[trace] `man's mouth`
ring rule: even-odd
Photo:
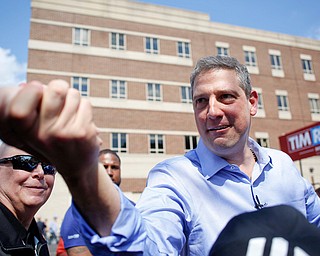
[[[208,130],[211,131],[217,131],[229,128],[229,126],[225,125],[221,125],[221,126],[209,128]]]

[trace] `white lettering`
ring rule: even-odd
[[[266,238],[262,237],[257,237],[259,238],[254,238],[249,240],[246,256],[263,256],[266,240]]]
[[[256,237],[258,238],[254,238],[250,239],[248,244],[246,256],[263,256],[267,239],[264,237]],[[289,243],[287,240],[281,237],[276,237],[272,239],[271,245],[270,252],[269,256],[286,256],[288,255]],[[294,247],[294,256],[310,256],[304,250],[298,247]]]
[[[288,150],[293,151],[296,149],[297,140],[297,136],[293,136],[288,138],[288,142],[290,143],[290,149]]]
[[[320,130],[319,128],[315,128],[311,130],[312,136],[312,141],[314,145],[316,145],[320,143]]]
[[[66,237],[70,240],[71,239],[76,239],[80,237],[80,235],[78,234],[74,234],[72,235],[68,235],[68,237]]]
[[[272,244],[270,252],[270,256],[286,256],[288,251],[289,244],[288,241],[281,237],[277,237],[272,239]]]
[[[311,136],[310,138],[310,134],[307,130],[307,132],[296,135],[293,136],[288,138],[288,142],[290,143],[290,151],[293,151],[297,149],[297,150],[307,146],[311,146],[312,145]],[[319,133],[319,141],[320,139],[320,131]]]
[[[312,144],[310,134],[309,132],[305,132],[304,134],[299,134],[299,148],[302,148],[306,146],[311,146]]]

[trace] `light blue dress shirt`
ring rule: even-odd
[[[121,211],[113,226],[111,235],[107,237],[100,237],[84,220],[73,204],[73,210],[76,218],[81,225],[81,228],[90,248],[95,255],[112,255],[109,250],[116,252],[126,251],[137,252],[131,255],[190,255],[197,256],[208,255],[210,249],[220,233],[230,219],[239,214],[256,210],[257,208],[285,204],[293,206],[305,215],[308,221],[320,227],[320,201],[311,185],[301,175],[288,155],[280,151],[261,147],[253,140],[249,139],[249,146],[255,153],[258,160],[255,164],[251,179],[235,165],[230,164],[207,149],[201,139],[196,149],[189,152],[184,156],[177,157],[166,160],[156,165],[150,172],[147,185],[135,208],[121,192]]]

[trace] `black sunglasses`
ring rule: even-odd
[[[32,172],[38,165],[40,162],[45,175],[49,174],[50,175],[54,175],[57,171],[55,167],[53,165],[45,163],[42,162],[33,156],[29,155],[16,155],[11,157],[7,158],[0,159],[0,163],[4,163],[11,162],[12,164],[13,169],[19,170],[23,170],[28,172]]]

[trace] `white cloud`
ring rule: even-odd
[[[16,58],[16,56],[12,55],[11,50],[7,49],[0,48],[0,87],[3,86],[16,86],[20,83],[25,81],[26,77],[27,63],[19,63]]]

